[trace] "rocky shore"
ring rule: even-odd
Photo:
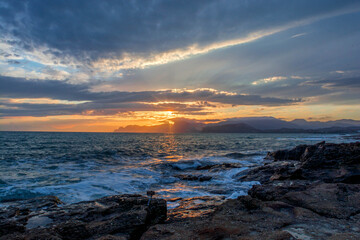
[[[141,239],[263,239],[281,240],[292,239],[360,239],[360,142],[345,144],[332,144],[323,142],[315,145],[302,145],[290,150],[284,150],[268,153],[267,157],[268,161],[265,165],[242,172],[239,176],[239,181],[259,181],[262,185],[256,185],[249,191],[249,195],[226,201],[219,206],[215,207],[215,211],[208,215],[182,219],[164,224],[157,224],[143,234]]]
[[[5,204],[8,206],[0,208],[0,240],[7,240],[14,239],[39,240],[52,239],[56,240],[95,239],[104,240],[119,239],[139,239],[148,228],[151,225],[166,221],[167,212],[166,201],[159,199],[152,199],[150,202],[148,198],[137,195],[116,195],[91,201],[62,206],[60,200],[53,196],[41,197],[28,200],[9,202]]]
[[[6,207],[0,208],[0,239],[146,239],[270,239],[274,240],[299,239],[360,239],[360,142],[344,144],[334,144],[322,142],[315,145],[301,145],[289,150],[281,150],[269,153],[266,158],[267,162],[262,166],[250,169],[236,177],[241,181],[258,181],[262,184],[251,187],[249,195],[227,200],[210,198],[202,198],[180,201],[180,206],[167,212],[165,200],[153,199],[149,202],[148,198],[137,195],[123,195],[107,197],[93,201],[64,205],[55,197],[47,197],[6,203]],[[178,177],[188,180],[194,179],[180,174]],[[200,177],[196,176],[196,180],[207,180]]]

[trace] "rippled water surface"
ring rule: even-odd
[[[0,132],[0,201],[5,201],[10,199],[27,198],[43,195],[55,195],[67,203],[93,199],[104,196],[125,193],[138,193],[142,194],[151,189],[156,191],[160,197],[167,198],[203,196],[208,195],[222,195],[229,198],[233,198],[244,194],[256,182],[238,182],[234,177],[247,168],[262,164],[262,159],[268,151],[293,147],[299,144],[313,144],[324,140],[330,142],[351,142],[352,138],[344,138],[340,135],[308,134],[135,134],[113,133],[49,133],[27,132]],[[191,181],[179,179],[178,174],[212,177],[205,181]],[[234,164],[237,168],[221,168],[205,169],[209,166],[224,163]]]

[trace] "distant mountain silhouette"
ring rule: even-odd
[[[360,121],[353,120],[349,119],[344,119],[333,121],[324,122],[316,121],[307,121],[303,119],[296,119],[290,122],[296,125],[300,128],[307,129],[325,128],[338,127],[353,127],[360,126]]]
[[[199,132],[203,129],[204,124],[196,120],[189,119],[183,118],[175,118],[158,125],[149,126],[129,125],[125,127],[120,127],[113,132],[121,132],[154,133],[192,133]]]
[[[254,128],[244,123],[232,123],[228,124],[223,124],[219,125],[205,126],[202,130],[202,132],[207,133],[256,133],[261,131],[259,130]]]
[[[162,124],[151,126],[145,126],[131,125],[124,127],[120,127],[114,131],[116,132],[137,132],[160,133],[348,133],[360,131],[360,121],[348,119],[324,122],[316,121],[307,121],[303,119],[298,119],[291,121],[286,121],[272,117],[252,117],[250,118],[236,118],[228,119],[216,123],[206,124],[197,120],[182,118],[178,118],[170,119]]]
[[[271,117],[247,117],[245,118],[235,118],[226,120],[225,123],[230,124],[239,123],[243,123],[248,125],[254,128],[261,130],[281,129],[282,128],[298,128],[298,126],[290,122],[289,122]]]

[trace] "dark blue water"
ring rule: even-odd
[[[230,198],[245,194],[249,188],[257,182],[238,182],[234,176],[251,167],[258,166],[267,152],[274,150],[293,147],[299,144],[313,144],[324,140],[335,143],[352,141],[352,138],[344,138],[340,135],[314,134],[136,134],[114,133],[50,133],[28,132],[0,132],[0,201],[19,198],[28,198],[43,195],[55,195],[67,203],[93,199],[108,195],[127,193],[144,193],[148,190],[155,190],[160,197],[168,198],[183,197],[191,197],[209,195],[223,195]],[[222,163],[230,163],[237,164],[239,168],[225,169],[219,169],[211,171],[197,170],[199,166],[213,165]],[[187,181],[177,178],[177,174],[204,175],[213,177],[210,181]]]

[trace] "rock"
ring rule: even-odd
[[[275,161],[279,161],[294,160],[303,162],[302,166],[306,168],[323,167],[331,167],[334,165],[338,166],[341,165],[345,165],[360,164],[360,142],[336,144],[330,143],[321,142],[314,145],[300,145],[290,150],[281,150],[273,152],[267,154],[266,159],[270,159]]]
[[[174,221],[183,219],[188,218],[203,217],[215,211],[216,207],[220,205],[223,201],[226,198],[222,196],[205,196],[203,197],[198,197],[183,199],[177,201],[178,206],[174,208],[169,210],[168,216],[170,221]]]
[[[14,208],[18,210],[19,211],[23,211],[27,210],[30,211],[34,211],[42,209],[50,209],[56,207],[60,204],[62,204],[62,202],[57,197],[53,196],[41,196],[43,197],[39,197],[23,200],[14,200],[4,201],[2,202],[4,206],[9,206],[9,208]],[[1,216],[0,214],[0,218],[1,220]]]
[[[15,233],[13,232],[18,232],[22,233],[25,232],[25,228],[26,229],[24,225],[20,223],[13,220],[1,220],[0,225],[0,237],[5,235]]]
[[[261,202],[248,196],[243,196],[238,199],[227,201],[218,207],[213,214],[205,218],[200,218],[187,219],[179,222],[175,222],[163,225],[156,225],[152,227],[143,235],[141,239],[274,239],[274,230],[283,226],[290,224],[293,216],[286,212],[281,213],[269,210],[271,207],[263,205]],[[289,205],[283,204],[283,207],[275,206],[279,209],[281,208],[288,209]],[[290,236],[286,232],[281,235]],[[281,233],[277,232],[280,238]],[[265,236],[271,236],[271,238]]]
[[[233,168],[240,168],[244,166],[240,163],[220,163],[222,164],[217,164],[201,166],[197,167],[196,170],[208,170],[212,172],[213,171],[220,171]]]
[[[34,216],[32,217],[31,217],[27,220],[26,229],[31,229],[39,227],[45,227],[51,224],[53,221],[52,219],[46,216]]]
[[[193,181],[201,181],[199,182],[208,181],[212,179],[212,177],[211,176],[201,175],[192,175],[182,174],[178,174],[180,175],[176,175],[174,176],[182,180]]]
[[[311,182],[307,181],[284,181],[286,182],[281,182],[276,184],[272,183],[269,183],[260,185],[256,185],[251,188],[248,192],[248,194],[254,198],[259,199],[263,201],[268,201],[281,200],[284,195],[290,192],[298,192],[303,191],[307,189],[308,185],[311,185]]]
[[[360,184],[360,142],[345,144],[335,144],[322,142],[314,145],[301,145],[291,150],[280,150],[268,154],[267,158],[271,158],[277,161],[267,165],[249,170],[247,176],[240,177],[239,180],[246,180],[259,178],[262,183],[275,180],[296,179],[317,180],[329,183],[337,183]],[[291,166],[289,158],[293,159],[294,164]]]
[[[297,160],[299,161],[304,152],[309,146],[307,145],[300,145],[290,150],[280,150],[272,152],[268,152],[267,156],[264,158],[267,159],[276,161],[283,160]]]
[[[292,179],[300,179],[302,178],[298,169],[299,162],[295,161],[279,161],[277,162],[269,163],[262,166],[246,170],[241,172],[235,176],[239,181],[259,181],[260,183],[264,183],[275,180]]]
[[[360,185],[356,184],[351,185],[338,183],[336,184],[322,183],[312,184],[309,182],[295,183],[287,182],[281,185],[267,184],[254,186],[249,192],[250,196],[265,201],[282,201],[295,206],[305,208],[323,216],[342,219],[346,219],[360,212]]]
[[[94,239],[103,237],[103,239],[120,239],[139,238],[141,235],[150,225],[160,223],[165,221],[167,217],[166,201],[153,198],[148,206],[149,199],[138,195],[118,195],[114,196],[106,197],[94,201],[82,202],[69,205],[57,206],[58,199],[54,197],[42,197],[35,199],[12,202],[9,202],[7,207],[1,209],[2,217],[0,221],[0,239],[86,239],[90,238]],[[8,219],[4,218],[8,208]]]
[[[296,206],[302,207],[310,210],[322,216],[343,219],[347,219],[352,216],[360,212],[360,185],[336,184],[331,184],[323,183],[316,185],[310,185],[306,190],[297,192],[289,192],[283,196],[284,201],[292,204]]]
[[[229,153],[224,155],[224,157],[235,159],[241,159],[247,157],[259,155],[255,153],[246,154],[242,153],[235,152],[233,153]]]
[[[305,168],[323,167],[328,167],[346,165],[356,165],[360,164],[360,141],[355,143],[341,144],[337,144],[327,143],[329,144],[321,143],[317,144],[313,146],[309,146],[304,152],[300,160],[304,163],[301,165]]]
[[[359,236],[359,224],[356,219],[343,219],[331,218],[320,215],[310,210],[280,201],[264,201],[248,196],[242,196],[237,199],[232,200],[228,200],[216,208],[214,212],[204,217],[186,218],[179,221],[173,221],[166,224],[158,224],[149,228],[140,239],[244,239],[327,239],[331,238],[336,239],[335,236]]]

